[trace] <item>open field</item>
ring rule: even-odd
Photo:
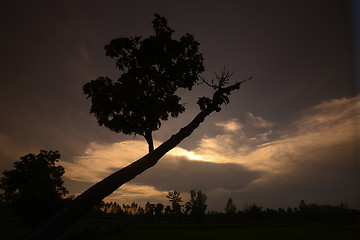
[[[97,218],[85,218],[77,223],[62,236],[59,240],[106,239],[112,240],[119,239],[154,239],[158,240],[165,239],[177,240],[190,239],[236,239],[247,240],[274,239],[278,240],[287,239],[298,240],[302,239],[305,240],[314,239],[319,240],[323,239],[329,240],[336,239],[355,240],[360,240],[360,228],[359,224],[334,223],[272,223],[265,222],[249,223],[238,223],[234,224],[226,223],[212,223],[194,224],[190,223],[152,222],[131,222],[117,219]],[[0,233],[1,239],[20,239],[31,227],[21,225],[17,218],[10,218],[2,217],[0,220]]]
[[[128,223],[126,224],[119,222],[104,222],[100,224],[92,221],[81,221],[74,228],[70,229],[62,239],[152,239],[156,240],[163,239],[181,240],[186,239],[235,239],[248,240],[275,239],[279,240],[284,239],[300,240],[301,239],[307,240],[312,239],[320,240],[343,239],[360,239],[360,230],[359,225],[349,224],[296,223],[258,223],[228,224],[196,224],[184,223],[180,224],[168,223],[149,223],[145,224],[137,223],[132,224]]]

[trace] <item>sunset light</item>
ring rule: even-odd
[[[353,231],[360,217],[360,0],[244,1],[144,1],[88,1],[5,1],[2,5],[1,24],[0,149],[0,218],[4,223],[0,230],[0,239],[54,239],[67,231],[62,239],[92,239],[135,239],[142,234],[152,240],[151,231],[175,231],[206,239],[222,239],[209,230],[220,230],[236,239],[247,239],[241,228],[253,223],[262,232],[263,223],[290,223],[286,239],[295,239],[307,230],[296,231],[316,215],[322,223]],[[328,228],[324,238],[303,237],[309,239],[353,239],[346,234],[340,238]],[[152,228],[153,222],[167,227]],[[205,230],[200,235],[201,225]]]
[[[236,164],[243,167],[249,172],[253,171],[261,173],[258,178],[252,180],[253,184],[272,184],[272,182],[292,176],[292,178],[301,177],[305,170],[308,173],[321,171],[322,166],[327,166],[327,171],[320,174],[325,178],[333,176],[338,167],[345,168],[359,164],[354,157],[359,151],[353,143],[357,140],[358,134],[357,129],[359,122],[358,111],[359,97],[350,98],[334,99],[303,110],[296,114],[297,118],[284,125],[269,123],[260,117],[255,117],[250,113],[243,123],[236,119],[223,123],[219,122],[214,125],[224,131],[220,134],[212,136],[206,136],[199,142],[199,146],[190,151],[180,147],[173,149],[160,161],[159,166],[165,164],[174,170],[180,167],[182,161],[191,163],[200,162],[206,162],[220,164]],[[135,151],[138,159],[147,152],[147,145],[145,141],[137,141],[133,140],[109,144],[91,143],[83,154],[75,158],[73,163],[62,162],[66,169],[66,176],[71,179],[86,182],[96,182],[105,177],[115,170],[120,169],[136,159]],[[138,185],[135,178],[134,184],[127,184],[125,190],[121,189],[108,198],[122,202],[129,198],[145,199],[150,195],[162,198],[161,191],[149,180],[147,185]],[[256,126],[256,131],[246,132],[252,126]],[[206,173],[199,167],[197,174],[201,175]],[[270,131],[274,133],[264,138],[263,134]],[[245,194],[246,188],[242,187],[237,188]],[[173,182],[169,182],[168,188],[172,189]],[[179,177],[178,181],[187,181]],[[162,142],[156,142],[156,147]],[[212,191],[216,191],[215,187]]]

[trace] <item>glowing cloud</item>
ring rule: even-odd
[[[226,131],[234,132],[238,131],[243,128],[243,125],[238,122],[237,119],[234,119],[227,122],[223,123],[217,123],[214,125],[221,127]]]
[[[264,129],[264,132],[256,133],[252,135],[247,135],[243,132],[241,135],[228,132],[216,136],[212,138],[206,138],[202,140],[199,147],[194,151],[206,159],[215,162],[220,162],[237,163],[246,167],[250,170],[256,170],[266,172],[270,175],[282,174],[301,170],[301,165],[318,164],[320,163],[327,164],[332,162],[334,155],[345,154],[345,150],[344,146],[348,146],[353,149],[352,154],[356,154],[354,149],[359,146],[359,128],[358,109],[359,97],[347,98],[326,101],[320,104],[300,112],[298,118],[288,125],[271,131],[267,130],[270,126],[275,126],[275,124],[271,124],[259,117],[249,114],[249,118],[246,122],[253,123],[256,118],[255,125]],[[271,136],[274,131],[282,133],[280,135]],[[349,158],[342,161],[352,161]],[[246,124],[243,129],[247,129]],[[267,136],[261,138],[260,135]]]
[[[148,146],[146,141],[137,141],[126,141],[109,144],[103,143],[91,142],[83,154],[74,158],[73,162],[65,162],[60,163],[66,168],[65,176],[73,180],[88,182],[97,182],[113,172],[115,169],[119,169],[126,166],[140,158],[148,153]],[[176,147],[167,154],[167,156],[180,157],[190,160],[202,160],[202,157],[193,152],[177,147]],[[160,142],[155,141],[155,145],[160,145]]]
[[[145,141],[126,141],[111,144],[91,142],[83,155],[75,157],[72,163],[68,162],[62,162],[61,164],[65,167],[66,171],[65,176],[73,180],[88,182],[97,182],[111,173],[110,169],[119,168],[119,169],[127,165],[137,159],[141,157],[147,153],[147,145]]]
[[[161,199],[166,199],[166,194],[167,196],[168,191],[160,191],[155,188],[156,187],[145,185],[140,185],[129,183],[125,184],[106,199],[106,201],[115,201],[121,203],[130,203],[135,201],[141,205],[144,206],[147,201],[154,202],[158,202],[160,198]]]
[[[247,113],[248,116],[247,121],[249,125],[259,128],[265,128],[274,126],[275,124],[268,121],[259,116],[255,116],[255,115],[251,113]]]

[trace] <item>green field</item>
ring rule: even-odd
[[[185,223],[157,222],[144,223],[138,222],[126,222],[122,220],[97,218],[85,218],[77,223],[58,239],[63,240],[71,239],[75,240],[90,239],[107,239],[111,240],[118,239],[154,239],[158,240],[165,239],[169,240],[200,239],[239,239],[244,240],[273,239],[280,240],[285,239],[298,240],[302,239],[305,240],[314,239],[319,240],[323,239],[330,240],[334,239],[345,240],[360,239],[360,228],[359,224],[310,223],[268,223],[264,222],[252,223],[240,223],[234,224],[218,223],[214,224],[208,223],[199,224]],[[0,239],[20,239],[30,228],[20,224],[19,220],[15,218],[6,218],[2,217],[0,224]]]

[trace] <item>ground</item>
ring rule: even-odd
[[[360,239],[360,225],[352,223],[315,223],[293,222],[289,223],[283,222],[259,222],[225,223],[198,223],[196,224],[189,222],[153,221],[149,222],[128,220],[105,217],[85,217],[68,230],[59,240],[105,239],[109,240],[116,239],[154,239],[158,240],[165,239],[169,239],[173,240],[180,239],[236,239],[247,240],[274,239],[278,240],[287,239],[298,240],[302,239],[311,240],[311,239],[322,240],[342,239],[351,240]],[[20,219],[12,216],[0,216],[0,233],[1,239],[21,239],[24,234],[32,228],[27,225],[21,224]]]

